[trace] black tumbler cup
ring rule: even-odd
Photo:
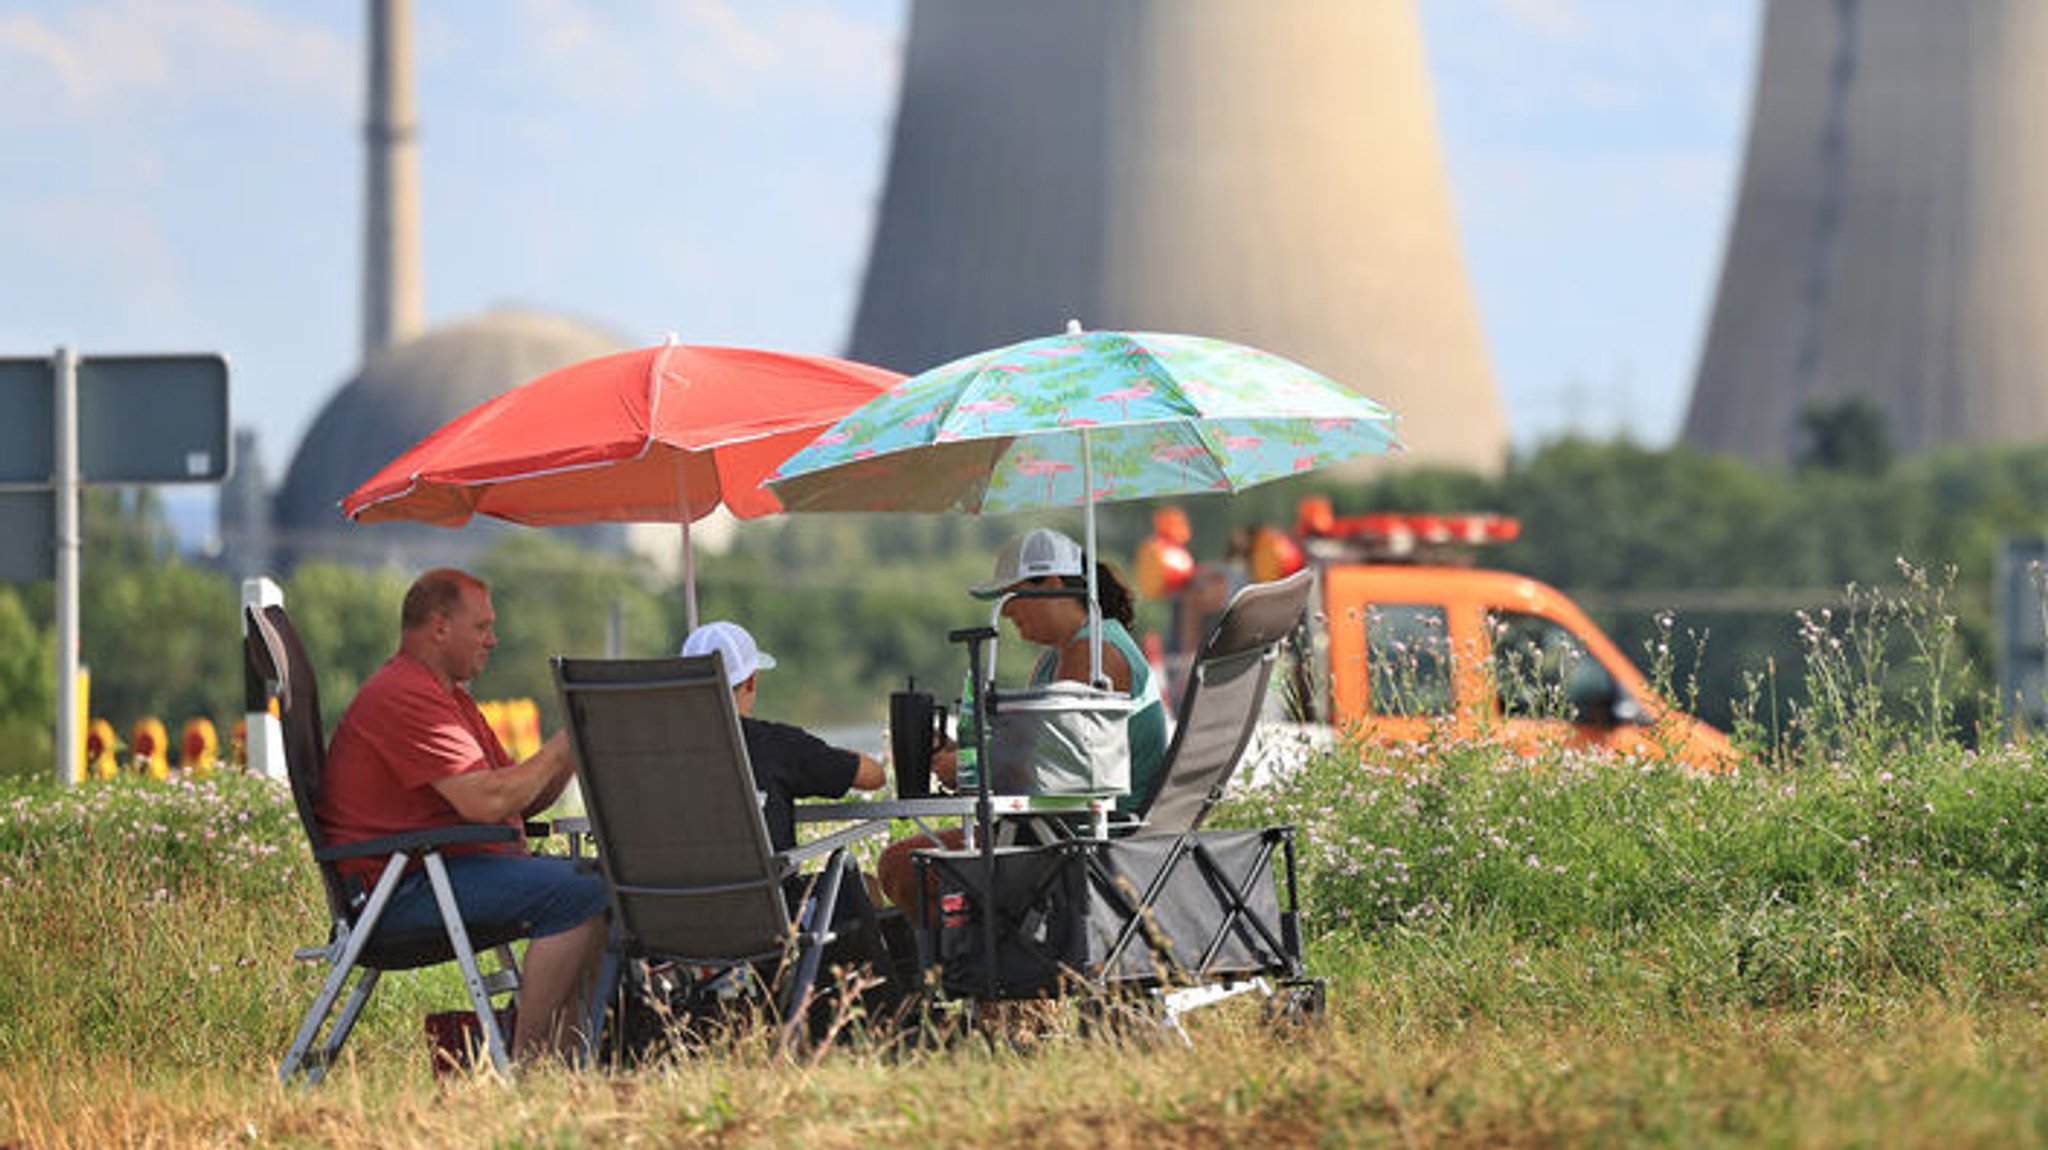
[[[916,798],[929,796],[936,713],[934,697],[928,693],[906,690],[891,693],[889,704],[891,750],[898,798]]]

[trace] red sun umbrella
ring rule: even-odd
[[[361,524],[405,519],[456,528],[478,513],[534,526],[597,522],[677,522],[683,529],[689,625],[697,623],[688,525],[721,505],[742,519],[776,513],[782,506],[760,481],[833,421],[902,381],[896,372],[843,359],[753,349],[683,345],[666,344],[585,360],[537,377],[460,415],[387,464],[342,501],[342,512]]]

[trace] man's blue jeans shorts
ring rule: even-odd
[[[464,923],[522,922],[529,937],[545,937],[566,931],[607,910],[609,897],[602,877],[589,865],[570,858],[502,854],[476,853],[444,857],[452,886]],[[438,929],[442,923],[429,878],[423,867],[402,878],[379,922],[379,933]]]

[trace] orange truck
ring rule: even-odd
[[[1170,508],[1154,516],[1155,534],[1140,547],[1136,575],[1141,592],[1170,601],[1174,619],[1154,646],[1175,698],[1187,655],[1238,580],[1277,578],[1307,565],[1315,570],[1318,588],[1276,691],[1285,722],[1306,723],[1369,741],[1419,742],[1444,737],[1495,740],[1530,755],[1558,749],[1598,750],[1718,772],[1733,767],[1739,756],[1724,734],[1669,703],[1610,639],[1566,595],[1531,577],[1474,565],[1475,550],[1517,536],[1517,522],[1497,515],[1375,514],[1338,518],[1323,499],[1303,503],[1293,534],[1263,527],[1233,542],[1232,557],[1219,567],[1188,561],[1186,518]]]

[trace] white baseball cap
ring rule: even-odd
[[[976,598],[994,599],[1024,580],[1052,576],[1084,576],[1084,555],[1081,546],[1069,537],[1055,530],[1038,528],[1008,541],[997,556],[992,579],[969,589]]]
[[[752,636],[738,624],[723,620],[702,624],[687,637],[680,650],[682,656],[703,656],[715,651],[721,653],[729,685],[736,687],[761,670],[775,668],[776,662],[773,656],[760,650]]]

